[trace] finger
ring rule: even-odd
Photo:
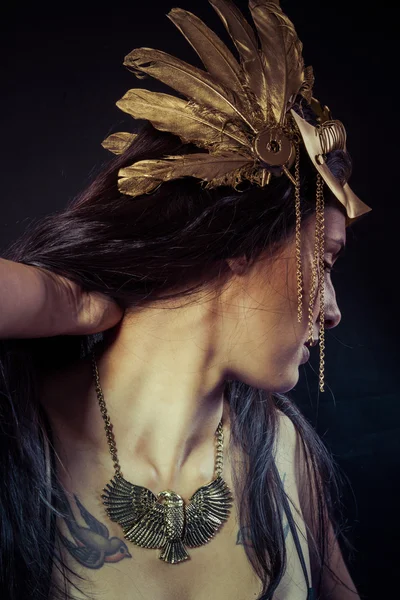
[[[80,311],[77,316],[77,326],[75,331],[70,333],[79,334],[90,334],[102,332],[116,325],[122,318],[124,314],[124,310],[112,299],[105,295],[99,292],[91,292],[86,294]]]

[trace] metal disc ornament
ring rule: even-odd
[[[294,160],[295,150],[294,145],[284,132],[278,127],[275,128],[267,128],[261,131],[256,137],[254,141],[254,150],[260,160],[273,167],[286,165]]]

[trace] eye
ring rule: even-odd
[[[324,271],[330,272],[335,271],[335,268],[330,264],[325,261],[324,262]]]

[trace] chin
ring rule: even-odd
[[[299,368],[304,361],[300,361],[298,358],[298,353],[291,362],[287,363],[286,368],[281,370],[280,373],[278,370],[278,381],[273,382],[276,384],[273,390],[279,393],[284,393],[288,392],[294,388],[297,384],[299,380],[300,375]]]
[[[298,374],[297,377],[293,378],[291,382],[287,382],[286,384],[279,386],[272,391],[279,393],[284,393],[288,392],[294,388],[298,382],[299,378]]]
[[[250,374],[249,372],[230,372],[228,378],[231,379],[237,379],[250,386],[262,389],[268,392],[285,393],[293,389],[299,381],[299,371],[300,361],[298,356],[294,357],[292,349],[292,354],[290,359],[286,356],[281,358],[280,361],[270,365],[270,369],[261,369],[259,366],[260,371],[254,371]]]
[[[272,392],[281,393],[285,393],[291,390],[295,387],[298,382],[299,378],[299,372],[298,367],[288,372],[282,372],[279,377],[276,381],[271,379],[262,386],[265,390]]]

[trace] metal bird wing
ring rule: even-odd
[[[197,547],[206,543],[213,537],[228,518],[233,501],[233,497],[225,481],[219,476],[210,483],[204,486],[200,487],[190,499],[188,504],[185,509],[186,513],[186,524],[182,542],[189,547]]]
[[[163,527],[164,523],[165,507],[157,501],[157,497],[148,488],[130,483],[121,476],[115,476],[111,482],[104,487],[102,498],[109,518],[122,526],[124,533],[124,537],[140,546],[148,548],[161,548],[164,543]]]
[[[147,512],[135,523],[132,526],[124,528],[124,537],[137,545],[146,548],[155,548],[159,549],[163,547],[166,541],[165,528],[165,519],[166,507],[159,502],[155,502]]]

